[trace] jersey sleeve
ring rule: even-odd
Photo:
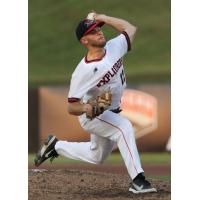
[[[120,57],[119,58],[123,56],[129,51],[131,50],[131,46],[130,39],[127,33],[125,31],[123,32],[118,36],[112,39],[107,43],[109,49],[110,48],[112,52],[112,53],[116,55],[116,57]]]
[[[72,75],[72,78],[70,84],[70,89],[68,95],[68,102],[71,103],[75,102],[80,101],[83,97],[88,91],[89,90],[96,85],[96,81],[95,80],[93,76],[92,78],[92,74],[88,73],[87,74],[83,73],[79,73],[75,75]]]
[[[72,103],[75,102],[80,101],[80,100],[84,94],[85,92],[85,88],[86,90],[85,85],[83,79],[84,78],[81,78],[76,75],[72,75],[71,81],[70,83],[70,87],[68,95],[68,102]]]

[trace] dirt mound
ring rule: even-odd
[[[132,193],[128,192],[128,189],[130,180],[128,176],[126,175],[106,173],[89,171],[79,170],[68,170],[64,169],[54,170],[38,170],[30,169],[29,172],[29,200],[93,200],[97,200],[101,199],[104,200],[127,200],[131,199],[140,200],[158,200],[170,200],[171,196],[170,183],[165,181],[159,181],[154,179],[150,179],[152,185],[158,189],[157,193],[142,194],[136,195]]]

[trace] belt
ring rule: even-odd
[[[110,110],[111,112],[115,113],[119,113],[123,110],[122,109],[121,110],[119,106],[117,109]]]

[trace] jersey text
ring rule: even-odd
[[[100,87],[109,82],[112,77],[114,77],[115,73],[116,75],[122,65],[122,58],[120,58],[113,66],[111,69],[112,70],[109,70],[99,82],[97,85],[97,87]]]

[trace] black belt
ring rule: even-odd
[[[115,113],[119,113],[123,110],[122,109],[121,110],[119,106],[117,109],[110,110],[110,111]]]

